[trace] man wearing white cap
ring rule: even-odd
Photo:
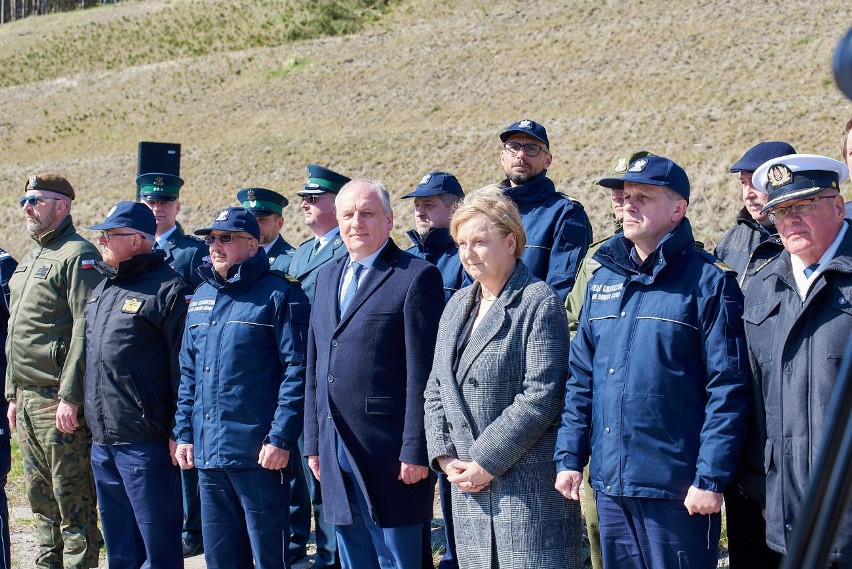
[[[754,185],[768,192],[768,202],[763,208],[777,228],[786,251],[755,274],[746,289],[744,317],[750,362],[755,380],[762,392],[766,429],[766,498],[767,544],[776,551],[786,553],[787,542],[796,526],[796,515],[807,490],[813,464],[821,448],[826,416],[841,360],[852,330],[852,235],[844,218],[844,203],[838,187],[848,176],[848,167],[841,162],[821,156],[793,154],[773,159],[760,166],[753,174]],[[838,567],[852,567],[852,510],[847,508],[830,551],[830,561]]]

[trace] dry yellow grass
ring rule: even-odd
[[[237,188],[252,185],[269,187],[292,197],[304,182],[304,164],[315,161],[350,175],[385,178],[396,197],[410,190],[426,171],[440,169],[456,173],[467,191],[500,179],[498,132],[516,119],[531,118],[547,125],[555,158],[549,174],[559,188],[585,203],[600,238],[606,235],[606,199],[593,182],[605,172],[614,153],[642,148],[671,157],[685,167],[694,185],[690,213],[698,238],[712,245],[733,221],[740,193],[728,166],[747,148],[763,139],[789,140],[798,150],[838,157],[842,128],[852,111],[831,80],[830,53],[845,29],[842,2],[705,2],[649,0],[644,2],[459,0],[453,3],[411,0],[397,3],[387,15],[355,34],[251,48],[233,38],[213,53],[167,59],[160,48],[121,57],[136,64],[113,69],[67,62],[53,78],[0,88],[0,244],[20,257],[28,246],[17,201],[28,174],[49,170],[64,173],[79,191],[74,214],[78,227],[100,220],[115,201],[132,196],[138,140],[182,142],[183,224],[191,229],[207,223],[219,208],[233,202]],[[33,37],[48,45],[56,34],[78,34],[122,21],[131,27],[159,12],[219,10],[224,2],[151,0],[21,21],[0,28],[0,65],[35,57]],[[204,19],[207,25],[246,29],[262,25],[258,10],[234,11],[222,17]],[[285,228],[286,239],[298,243],[308,235],[292,203]],[[398,236],[411,224],[410,204],[396,201]]]

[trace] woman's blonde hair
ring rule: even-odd
[[[459,227],[477,215],[481,215],[487,218],[501,237],[513,234],[516,239],[514,258],[520,259],[525,248],[526,238],[519,211],[513,201],[505,195],[498,185],[488,185],[465,196],[452,216],[450,230],[453,239],[457,238]]]

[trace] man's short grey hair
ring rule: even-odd
[[[353,179],[345,184],[338,193],[335,199],[335,206],[336,208],[340,198],[350,187],[361,184],[367,184],[378,197],[382,204],[383,211],[387,214],[392,212],[389,190],[384,182],[380,180],[362,179]]]

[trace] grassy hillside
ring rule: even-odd
[[[732,222],[740,197],[737,182],[726,169],[744,150],[762,139],[787,139],[800,151],[838,156],[842,128],[852,111],[831,80],[830,57],[835,43],[846,29],[840,0],[817,3],[648,1],[632,3],[594,0],[531,2],[463,0],[454,3],[406,0],[369,7],[369,2],[320,2],[320,10],[305,10],[307,3],[266,0],[150,0],[24,20],[0,27],[0,200],[0,244],[20,256],[27,247],[17,199],[29,174],[50,170],[65,174],[79,192],[74,208],[78,227],[101,219],[116,200],[133,196],[137,141],[153,140],[183,143],[183,223],[191,229],[207,223],[221,206],[232,203],[237,189],[250,185],[270,187],[292,197],[304,182],[304,164],[315,161],[351,175],[384,178],[397,196],[409,191],[426,171],[440,169],[456,173],[467,191],[500,179],[498,132],[512,121],[530,117],[548,126],[554,158],[549,174],[561,189],[584,202],[600,237],[605,236],[607,201],[593,182],[604,173],[614,153],[641,148],[672,157],[686,168],[694,185],[690,213],[698,238],[712,244]],[[284,236],[296,244],[308,235],[292,203]],[[398,229],[410,227],[410,203],[396,202]]]

